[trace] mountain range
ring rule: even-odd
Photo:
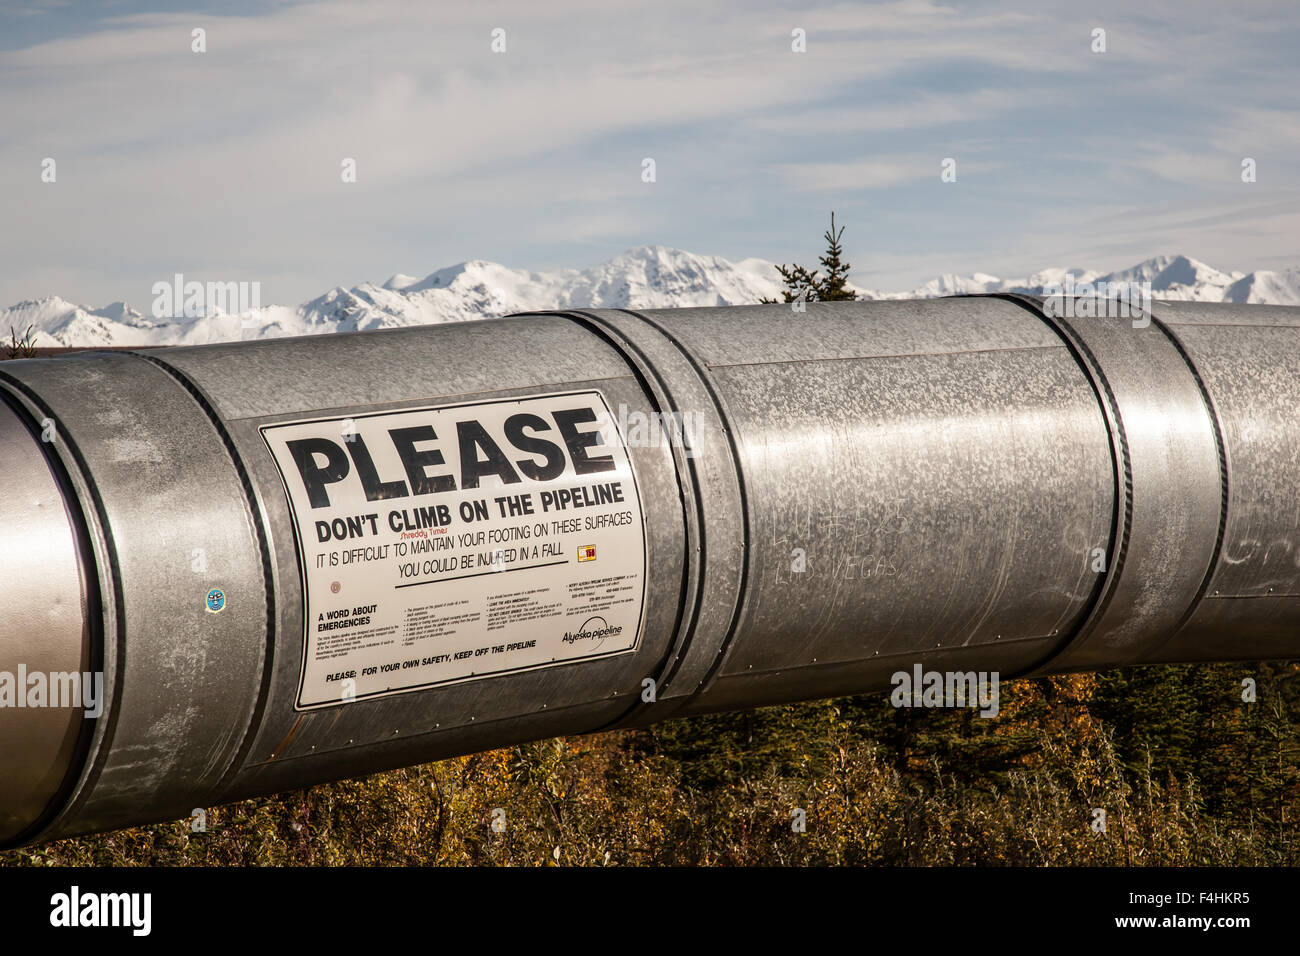
[[[637,247],[592,268],[533,272],[482,260],[467,261],[420,278],[398,274],[379,284],[364,283],[349,289],[337,287],[298,306],[268,305],[238,313],[215,311],[172,318],[170,305],[158,319],[150,301],[143,312],[121,301],[95,309],[54,296],[22,302],[0,311],[0,336],[31,331],[33,343],[43,347],[137,346],[210,343],[262,337],[365,330],[470,320],[529,310],[577,308],[651,308],[753,304],[764,298],[780,298],[781,284],[772,263],[754,257],[737,262],[660,246]],[[1092,270],[1052,268],[1019,278],[1002,278],[980,273],[968,276],[943,274],[906,293],[887,293],[857,288],[860,299],[893,299],[994,292],[1041,293],[1046,283],[1062,283],[1069,272],[1077,282],[1151,282],[1153,298],[1292,305],[1300,304],[1300,268],[1285,271],[1225,272],[1183,255],[1152,257],[1126,270],[1103,274]]]

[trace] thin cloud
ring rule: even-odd
[[[663,243],[734,258],[804,259],[831,206],[856,217],[854,261],[888,262],[895,278],[872,285],[903,289],[939,272],[996,271],[1012,249],[1035,255],[1017,271],[1033,271],[1075,248],[1103,250],[1102,243],[1058,236],[1062,210],[1117,211],[1110,238],[1151,255],[1231,233],[1235,260],[1300,254],[1300,238],[1277,213],[1300,179],[1300,128],[1293,122],[1300,12],[1270,3],[1228,12],[1213,5],[1028,4],[1009,10],[976,3],[823,4],[800,8],[726,0],[716,4],[558,0],[555,4],[249,3],[240,14],[152,12],[126,2],[122,15],[86,26],[65,19],[37,43],[0,52],[0,238],[0,304],[52,292],[94,303],[141,295],[158,277],[181,271],[262,280],[268,300],[301,301],[331,286],[436,268],[473,256],[520,266],[591,264],[634,244]],[[1234,180],[1242,154],[1259,159],[1259,181],[1244,192]],[[958,183],[940,183],[938,162],[947,155],[958,161]],[[1173,204],[1185,217],[1140,221],[1141,211]],[[507,53],[490,52],[490,29],[507,30]],[[44,157],[58,160],[58,183],[39,180]],[[357,160],[357,183],[340,182],[343,159]],[[207,53],[190,52],[195,27],[207,30]],[[1090,50],[1096,27],[1107,30],[1107,53]],[[790,49],[795,28],[806,30],[807,53]],[[644,159],[656,160],[656,181],[642,181]]]

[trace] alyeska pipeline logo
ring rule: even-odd
[[[583,623],[577,631],[566,631],[562,639],[567,644],[572,644],[582,640],[591,640],[596,643],[592,647],[597,647],[608,637],[620,635],[623,629],[622,625],[610,625],[603,617],[593,616]]]

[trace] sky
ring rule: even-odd
[[[1021,2],[766,3],[761,0],[582,0],[441,2],[236,0],[222,3],[0,1],[0,307],[55,293],[80,304],[149,303],[153,284],[178,272],[198,281],[260,281],[263,302],[298,303],[336,286],[425,273],[476,257],[534,270],[592,266],[636,245],[666,245],[705,254],[812,263],[834,209],[858,287],[900,292],[940,273],[1022,276],[1046,267],[1113,270],[1159,254],[1186,254],[1228,271],[1300,266],[1300,3],[1288,2]],[[1254,160],[1255,182],[1242,182],[1245,159]],[[943,181],[943,160],[954,160],[955,181]]]

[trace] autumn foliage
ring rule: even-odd
[[[549,740],[212,809],[204,833],[191,832],[188,820],[51,843],[2,855],[7,864],[542,865],[1296,865],[1294,825],[1300,806],[1300,665],[1292,662],[1157,667],[1003,683],[1001,715],[986,720],[970,709],[896,710],[882,694],[666,722],[649,729]],[[1242,701],[1242,679],[1256,680],[1257,700]]]

